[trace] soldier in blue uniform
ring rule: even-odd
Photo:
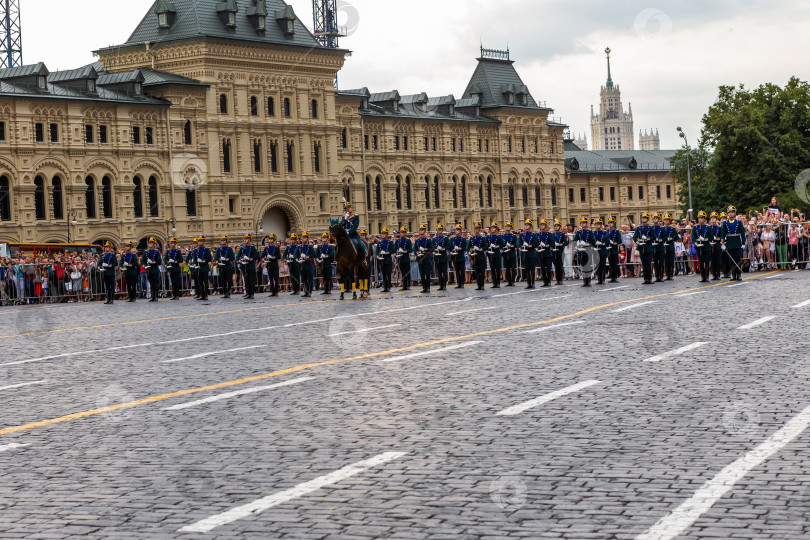
[[[301,270],[301,286],[304,293],[301,298],[309,298],[313,289],[314,267],[313,260],[315,257],[315,251],[310,241],[310,232],[304,231],[301,237],[301,243],[298,252],[298,260]]]
[[[524,223],[524,231],[519,237],[518,243],[520,252],[523,258],[527,284],[527,289],[535,289],[535,278],[536,268],[538,261],[538,256],[539,240],[537,236],[533,231],[533,221],[527,218]]]
[[[230,298],[233,280],[234,270],[234,262],[236,258],[234,251],[229,245],[229,235],[221,235],[221,245],[217,249],[214,255],[214,261],[219,270],[219,274],[222,291],[222,299],[226,299]]]
[[[727,279],[730,277],[731,267],[731,260],[729,256],[728,251],[724,248],[725,244],[721,241],[720,247],[721,251],[721,262],[720,266],[723,277]],[[728,220],[728,214],[725,212],[721,212],[720,215],[720,223],[719,221],[720,231],[724,227]],[[719,232],[717,237],[722,239],[722,232]]]
[[[150,287],[151,297],[149,302],[157,302],[161,286],[160,282],[161,274],[160,267],[162,260],[162,254],[157,248],[157,239],[151,236],[148,240],[148,249],[142,254],[141,263],[145,268]]]
[[[489,242],[483,230],[483,222],[477,222],[475,225],[475,231],[474,236],[470,239],[468,247],[477,284],[477,290],[484,290],[485,286],[487,259],[487,252],[489,249]]]
[[[237,258],[241,266],[244,280],[245,291],[244,298],[250,300],[254,299],[255,289],[257,281],[257,275],[256,270],[259,259],[259,253],[255,246],[252,245],[252,234],[246,233],[243,238],[244,240],[243,244],[240,248]]]
[[[324,232],[321,237],[321,243],[317,249],[318,262],[321,266],[321,271],[323,283],[323,288],[322,295],[330,295],[333,285],[333,265],[335,261],[335,248],[329,243],[330,237],[329,233]]]
[[[287,263],[289,272],[292,291],[291,295],[300,295],[301,275],[301,269],[299,261],[299,255],[300,247],[298,244],[298,235],[293,233],[290,237],[288,244],[284,252],[284,257]]]
[[[569,240],[567,234],[562,231],[562,222],[559,220],[555,220],[554,225],[553,242],[554,240],[553,261],[556,277],[556,281],[557,285],[562,285],[564,277],[564,261],[563,257],[565,248],[569,245]]]
[[[720,233],[721,227],[718,222],[719,216],[716,212],[712,211],[710,217],[711,237],[710,244],[712,248],[711,268],[712,278],[712,282],[720,279],[722,256],[723,253]]]
[[[178,301],[182,293],[182,267],[183,257],[182,253],[177,247],[178,238],[172,237],[169,240],[169,245],[164,255],[164,265],[170,278],[172,293],[171,300]]]
[[[492,277],[492,288],[500,288],[500,284],[502,279],[503,259],[503,250],[505,246],[505,242],[502,235],[499,234],[499,226],[497,222],[492,222],[489,230],[490,234],[486,237],[490,246],[488,251],[491,275]]]
[[[395,244],[389,237],[390,231],[387,227],[381,230],[382,237],[380,241],[377,245],[377,258],[382,269],[383,293],[390,292],[392,285],[392,277],[394,260]]]
[[[430,293],[432,267],[432,257],[434,248],[434,244],[427,232],[427,225],[423,224],[420,227],[420,235],[414,244],[413,248],[413,252],[416,257],[422,282],[422,289],[421,293],[426,294]]]
[[[456,289],[463,289],[466,281],[466,260],[465,255],[468,250],[468,240],[462,236],[463,229],[462,225],[458,224],[455,227],[456,234],[451,240],[452,248],[451,255],[455,277],[456,285]]]
[[[203,234],[197,240],[198,246],[195,250],[195,259],[199,269],[197,269],[199,285],[199,296],[198,300],[208,301],[210,264],[213,260],[212,253],[209,248],[205,246],[206,238]]]
[[[538,239],[539,255],[540,272],[543,283],[542,287],[550,287],[553,274],[554,251],[555,247],[554,240],[554,236],[550,231],[547,219],[543,219],[539,221],[540,231],[537,235]]]
[[[742,251],[743,247],[746,243],[746,237],[745,228],[741,221],[736,220],[736,209],[733,205],[728,208],[728,220],[723,226],[721,230],[721,236],[723,243],[723,248],[728,257],[730,267],[731,281],[742,281],[741,277],[742,269]]]
[[[505,232],[503,236],[503,246],[502,250],[503,256],[503,263],[506,273],[507,287],[514,287],[517,274],[517,267],[519,254],[517,248],[519,237],[513,233],[513,224],[510,220],[505,223]]]
[[[100,259],[100,267],[103,277],[107,301],[104,304],[113,304],[115,293],[116,270],[118,267],[118,260],[114,252],[114,245],[110,242],[106,242],[103,254]]]
[[[282,257],[281,248],[276,245],[277,237],[274,233],[268,236],[268,243],[263,250],[262,254],[262,258],[268,271],[268,285],[271,292],[270,297],[274,297],[278,296],[280,289],[280,261]]]
[[[610,283],[617,283],[619,274],[619,246],[622,245],[622,236],[620,231],[616,229],[616,218],[611,216],[608,220],[608,258]]]
[[[195,248],[191,248],[187,253],[185,260],[189,268],[191,278],[194,284],[195,300],[201,299],[199,271],[199,265],[197,261],[197,251]],[[194,245],[198,245],[198,238],[194,237],[193,241]]]
[[[594,260],[596,253],[594,249],[595,245],[595,238],[593,232],[589,228],[589,222],[586,217],[582,217],[580,221],[580,230],[575,233],[574,238],[574,244],[576,248],[576,259],[581,271],[583,282],[583,287],[590,287],[592,276]]]
[[[400,271],[401,279],[401,291],[406,291],[410,290],[410,278],[411,274],[410,267],[410,256],[413,250],[413,245],[411,241],[407,236],[407,227],[400,227],[399,236],[395,243],[397,263]]]
[[[120,267],[124,274],[127,292],[128,302],[135,302],[137,295],[137,285],[139,274],[140,264],[136,253],[133,253],[134,243],[130,241],[124,244],[124,250],[120,259]]]
[[[696,250],[700,268],[701,278],[700,282],[705,283],[709,281],[709,277],[712,254],[712,245],[714,238],[712,227],[706,223],[707,213],[701,210],[698,214],[698,223],[692,230],[692,242]]]
[[[640,255],[642,268],[643,284],[652,284],[652,274],[653,248],[652,243],[653,229],[649,224],[650,215],[645,211],[641,217],[642,224],[635,229],[633,239],[637,246],[638,251]]]
[[[669,213],[665,213],[663,217],[664,221],[664,230],[663,237],[665,253],[665,270],[666,280],[669,281],[673,280],[675,273],[675,243],[681,239],[677,229],[672,226],[672,217]]]
[[[607,272],[607,263],[610,249],[609,240],[609,233],[603,227],[603,221],[600,217],[595,220],[596,231],[593,231],[594,243],[598,257],[596,264],[596,270],[597,284],[601,285],[605,283],[605,279]]]
[[[437,270],[439,285],[439,291],[446,291],[448,281],[449,265],[449,257],[448,253],[452,250],[451,239],[444,235],[445,230],[445,226],[440,223],[437,226],[436,236],[434,240],[435,250],[435,261]]]
[[[359,226],[359,218],[353,211],[352,203],[346,202],[344,206],[345,213],[340,223],[346,230],[352,243],[356,250],[363,258],[365,261],[366,249],[365,244],[360,237],[358,232]]]
[[[660,223],[661,215],[657,212],[653,214],[652,221],[653,268],[656,282],[662,282],[664,274],[664,257],[665,253],[664,244],[664,228]]]

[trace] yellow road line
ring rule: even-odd
[[[542,321],[516,325],[430,341],[404,347],[350,357],[300,365],[260,375],[194,388],[153,396],[130,402],[71,414],[46,420],[0,429],[0,436],[101,414],[118,410],[166,400],[171,398],[240,385],[290,374],[319,367],[389,355],[432,346],[478,337],[549,324],[580,316],[619,305],[684,293],[679,291],[620,301],[592,307],[573,313]],[[727,281],[697,288],[693,290],[706,289],[726,285]],[[771,273],[747,278],[755,279]]]

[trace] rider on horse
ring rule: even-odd
[[[357,253],[361,255],[365,266],[366,254],[366,247],[358,232],[359,222],[359,217],[353,213],[353,208],[351,203],[347,202],[344,205],[345,214],[340,222],[340,225],[345,228],[352,243]]]

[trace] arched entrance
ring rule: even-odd
[[[289,232],[291,227],[290,220],[285,211],[278,207],[270,207],[262,218],[261,222],[265,236],[272,234],[274,234],[280,239],[284,239]]]
[[[136,246],[136,250],[139,252],[142,252],[148,249],[148,241],[149,237],[145,237],[140,240]],[[157,249],[162,250],[163,248],[161,240],[158,238],[156,238],[157,242]]]

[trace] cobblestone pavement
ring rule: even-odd
[[[0,468],[0,538],[571,538],[802,538],[810,535],[810,365],[807,351],[810,274],[790,272],[754,275],[738,286],[716,282],[703,289],[694,277],[644,288],[637,279],[585,290],[575,282],[549,289],[450,290],[446,293],[375,295],[368,301],[305,300],[290,296],[247,302],[232,300],[66,305],[0,310]]]

